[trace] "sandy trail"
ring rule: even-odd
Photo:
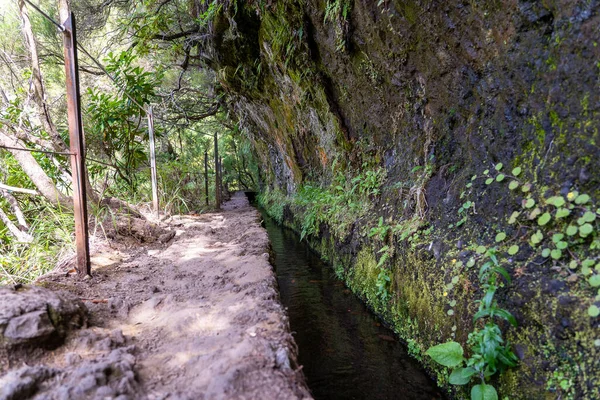
[[[109,266],[96,269],[92,280],[80,281],[62,276],[50,276],[46,281],[47,286],[69,290],[84,300],[90,310],[92,326],[76,333],[58,350],[41,356],[34,364],[48,367],[54,372],[40,381],[34,399],[82,398],[105,399],[281,399],[311,398],[299,368],[296,364],[296,350],[284,310],[280,303],[273,269],[269,262],[269,244],[266,231],[260,226],[260,215],[248,203],[243,193],[238,193],[217,213],[194,216],[173,217],[168,223],[177,234],[169,244],[137,250],[135,254],[126,254]],[[79,375],[94,375],[82,386],[80,381],[67,378]]]

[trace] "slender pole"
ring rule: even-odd
[[[150,146],[150,153],[151,175],[152,192],[153,204],[153,208],[156,214],[157,218],[160,218],[159,207],[158,193],[157,180],[156,157],[155,151],[154,128],[153,114],[152,107],[148,106],[147,114],[148,120],[148,126]]]
[[[209,186],[208,179],[208,154],[206,149],[205,148],[204,157],[204,168],[205,188],[205,200],[207,207],[209,204],[209,199],[208,184]]]
[[[223,201],[224,193],[223,179],[222,168],[222,157],[219,157],[219,184],[221,197],[221,201]]]
[[[215,167],[215,208],[220,209],[221,202],[220,183],[219,164],[218,141],[218,135],[215,131],[214,137]]]
[[[65,64],[68,120],[69,129],[72,175],[76,242],[77,258],[76,268],[79,276],[91,275],[91,265],[90,261],[87,204],[86,188],[84,177],[86,172],[85,165],[85,153],[81,114],[78,67],[78,60],[76,42],[76,30],[74,14],[71,12],[64,24],[64,52]]]

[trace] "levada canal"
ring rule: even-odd
[[[299,359],[311,390],[316,399],[388,399],[427,400],[443,398],[436,386],[427,376],[417,362],[409,356],[404,345],[395,338],[393,332],[382,326],[379,320],[336,278],[332,268],[324,264],[316,254],[300,241],[298,235],[278,225],[262,211],[264,221],[275,255],[275,265],[282,303],[287,307],[292,331],[299,348]]]

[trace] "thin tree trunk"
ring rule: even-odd
[[[72,200],[64,195],[63,193],[59,192],[53,182],[39,165],[33,156],[29,152],[16,150],[9,150],[21,167],[41,193],[48,201],[55,205],[59,205],[68,208],[72,208]],[[13,138],[13,140],[0,131],[0,145],[11,147],[23,148],[21,142]]]
[[[37,46],[31,25],[26,5],[23,0],[19,0],[19,4],[22,21],[22,31],[25,36],[31,58],[32,72],[32,77],[34,89],[33,98],[40,120],[44,129],[48,134],[54,150],[60,152],[69,152],[67,145],[58,132],[50,114],[46,100],[46,95],[40,68]],[[89,176],[86,169],[84,176],[87,192],[88,199],[90,203],[98,203],[99,199],[89,180]],[[68,2],[65,0],[59,0],[58,2],[60,17],[60,21],[63,22],[69,14]]]
[[[51,118],[46,101],[46,96],[41,73],[39,60],[37,46],[31,25],[26,5],[23,0],[19,0],[19,4],[22,21],[22,31],[28,46],[31,59],[32,75],[33,85],[34,89],[33,98],[40,120],[44,129],[48,134],[56,151],[64,152],[68,152],[68,149]]]

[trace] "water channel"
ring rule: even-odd
[[[263,212],[265,224],[275,255],[275,267],[283,304],[287,307],[292,331],[299,348],[299,359],[315,399],[388,399],[427,400],[443,398],[434,382],[430,380],[416,361],[409,356],[404,345],[398,341],[390,330],[382,326],[381,322],[336,278],[332,268],[324,264],[319,257],[304,244],[294,232],[279,226]]]

